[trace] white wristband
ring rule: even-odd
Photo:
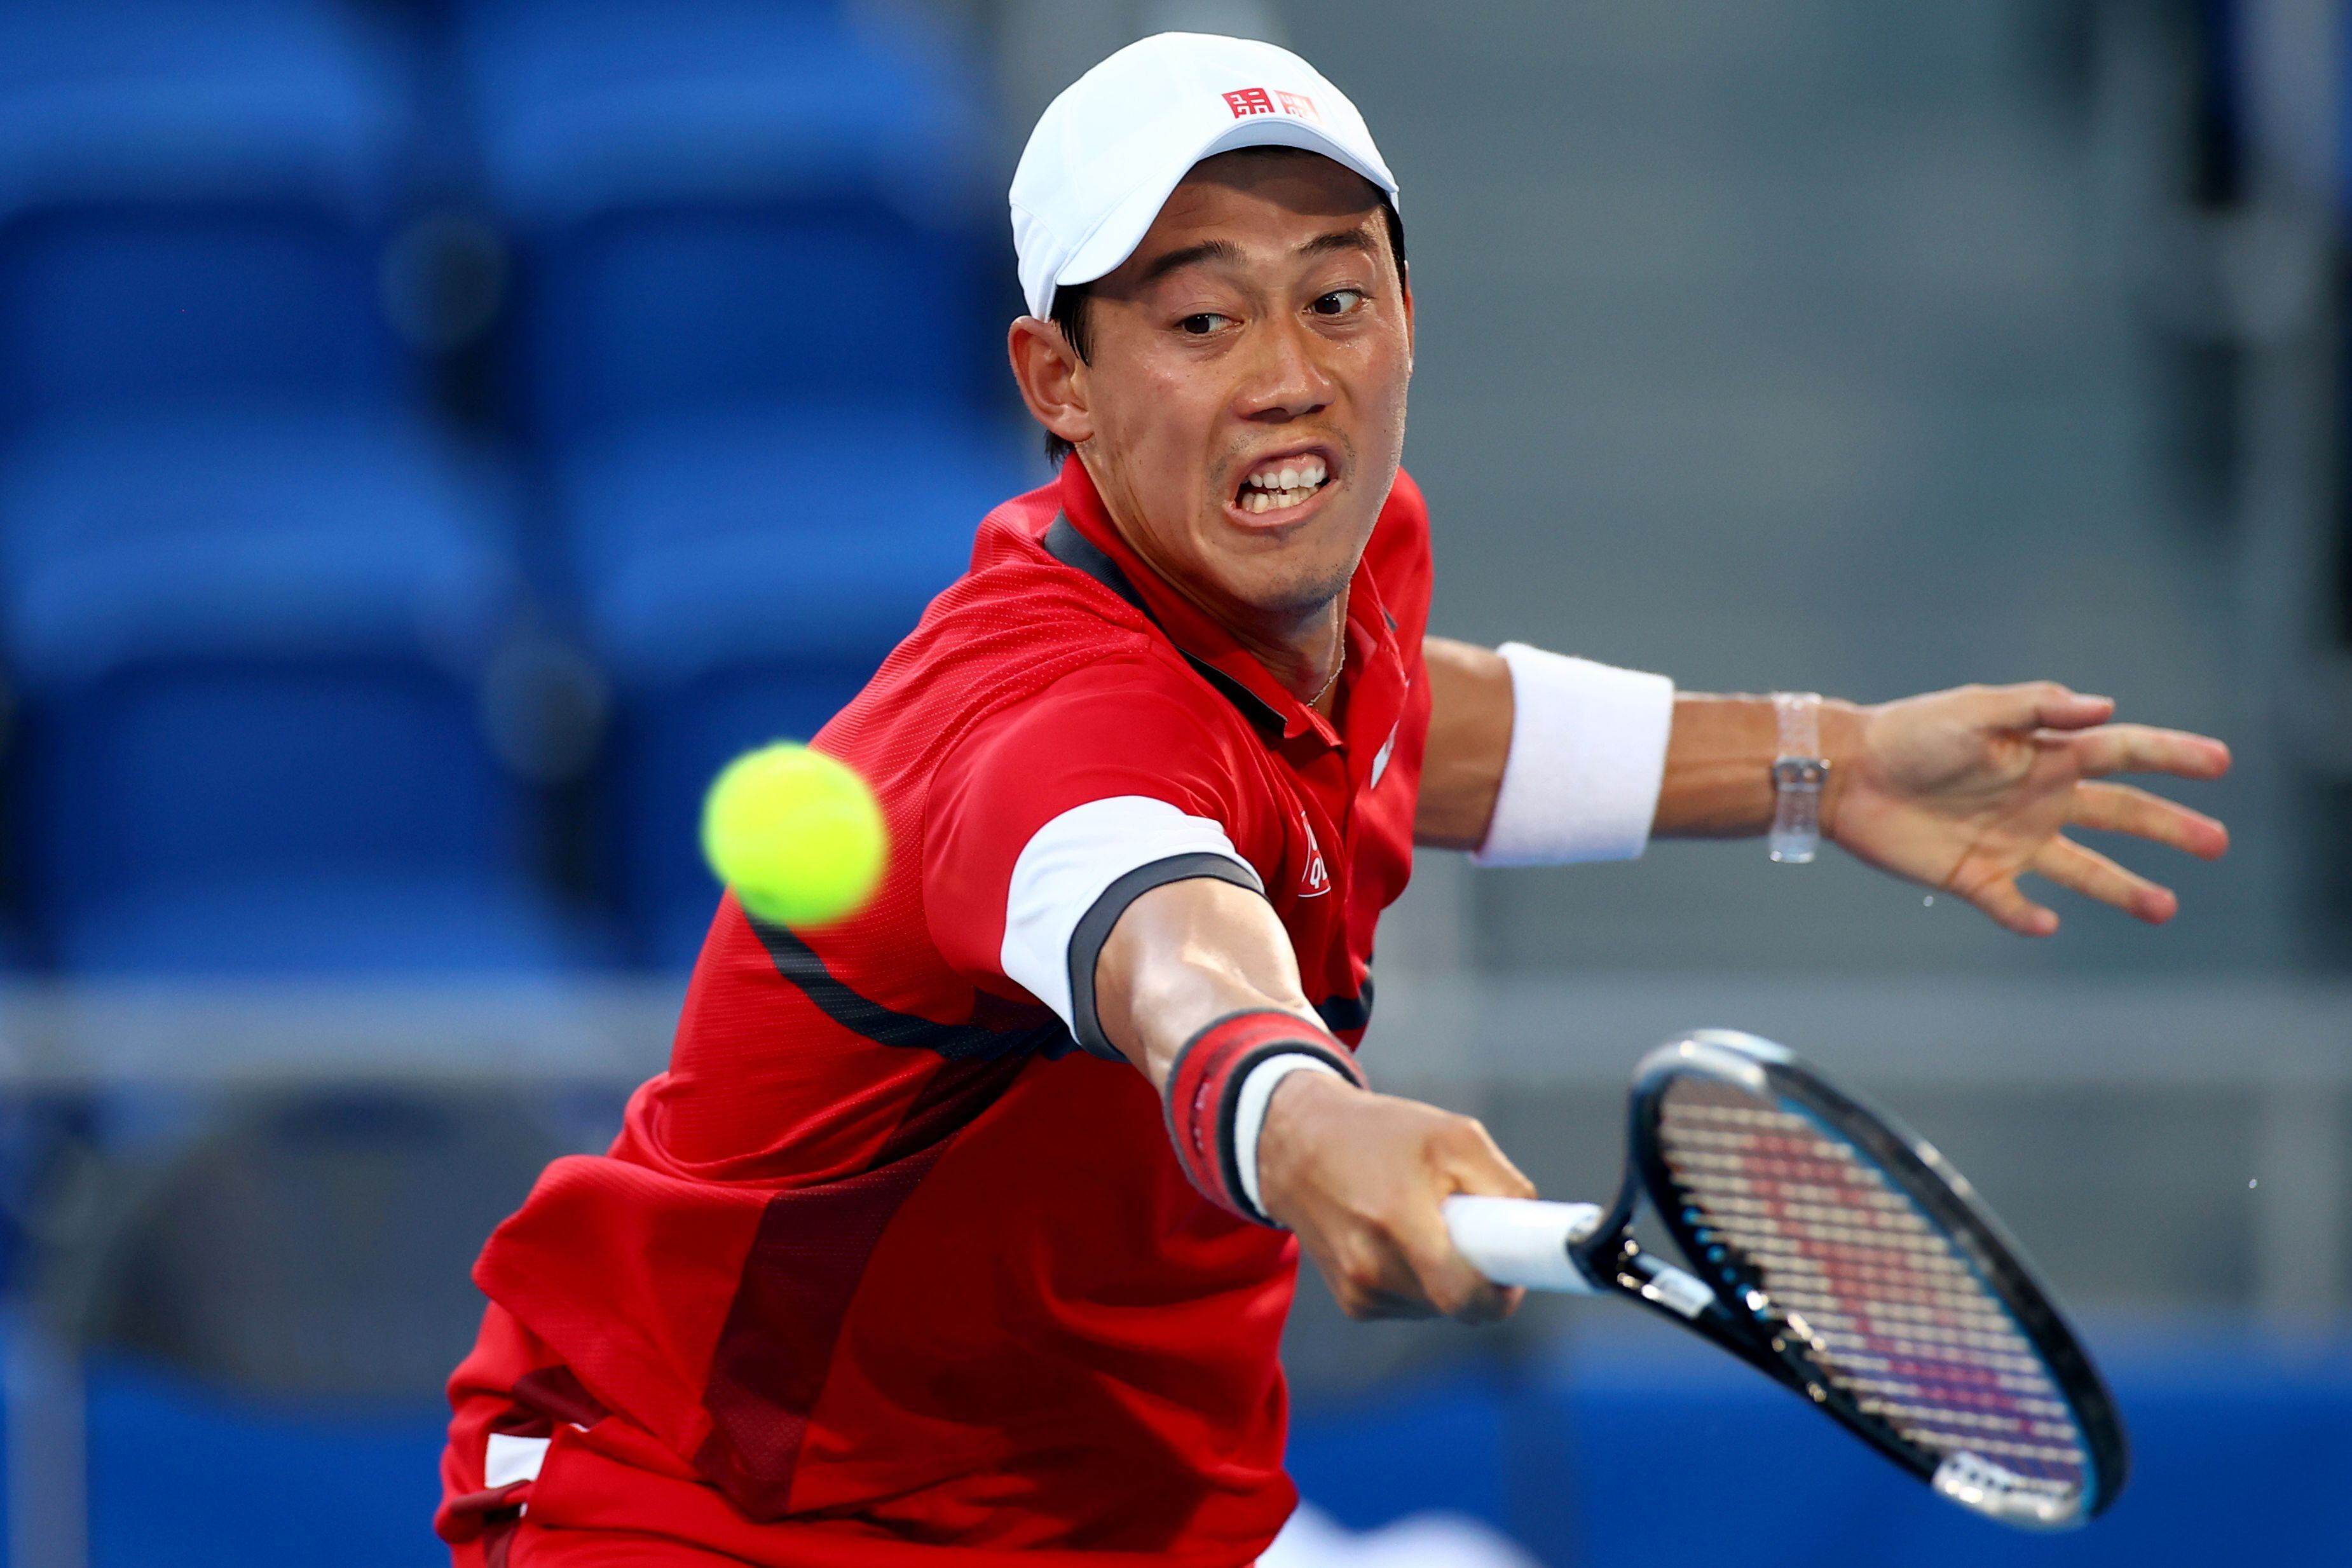
[[[1636,858],[1645,847],[1659,798],[1674,709],[1674,684],[1664,676],[1622,669],[1511,643],[1497,649],[1512,673],[1514,716],[1503,777],[1485,841],[1473,858],[1481,865],[1539,865]]]
[[[1244,1082],[1235,1103],[1234,1151],[1244,1193],[1251,1207],[1262,1216],[1265,1212],[1259,1193],[1257,1146],[1265,1113],[1274,1090],[1284,1077],[1296,1071],[1312,1071],[1340,1077],[1337,1070],[1322,1059],[1300,1051],[1272,1056],[1252,1068]]]

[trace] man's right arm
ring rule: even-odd
[[[1281,1078],[1268,1102],[1255,1151],[1260,1204],[1269,1216],[1296,1232],[1343,1308],[1355,1317],[1449,1315],[1473,1322],[1507,1315],[1521,1294],[1488,1283],[1454,1249],[1441,1218],[1440,1200],[1455,1193],[1532,1197],[1535,1190],[1474,1120],[1412,1101],[1371,1092],[1331,1073],[1294,1071]],[[1106,1037],[1162,1092],[1183,1046],[1204,1029],[1236,1013],[1275,1011],[1294,1015],[1318,1040],[1326,1032],[1304,997],[1286,933],[1262,895],[1227,882],[1203,878],[1168,883],[1134,899],[1101,946],[1095,975],[1097,1013]]]

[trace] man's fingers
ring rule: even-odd
[[[2190,733],[2133,724],[2115,724],[2078,736],[2073,742],[2083,775],[2096,779],[2118,772],[2160,772],[2190,779],[2215,779],[2227,772],[2231,761],[2229,748],[2221,741]]]
[[[1456,1192],[1517,1197],[1535,1196],[1535,1187],[1509,1163],[1477,1121],[1412,1102],[1364,1094],[1352,1109],[1363,1117],[1359,1137],[1331,1147],[1347,1174],[1329,1189],[1304,1186],[1307,1200],[1289,1218],[1344,1310],[1356,1318],[1447,1315],[1475,1323],[1508,1316],[1524,1293],[1489,1281],[1454,1248],[1442,1212],[1442,1198]]]
[[[2227,826],[2210,817],[2136,787],[2105,782],[2084,782],[2077,785],[2069,816],[2070,824],[2097,830],[2129,833],[2210,860],[2219,858],[2229,847]]]
[[[1516,1308],[1522,1292],[1492,1283],[1455,1249],[1435,1203],[1427,1213],[1399,1218],[1344,1274],[1348,1291],[1356,1300],[1353,1315],[1370,1317],[1422,1317],[1443,1314],[1471,1323],[1500,1320]]]
[[[2012,877],[2003,877],[1961,894],[1998,924],[2020,936],[2042,936],[2053,935],[2060,922],[2054,912],[2030,900],[2018,889]]]
[[[1431,1302],[1443,1313],[1465,1323],[1478,1323],[1499,1321],[1514,1312],[1525,1293],[1517,1288],[1501,1286],[1487,1280],[1454,1249],[1449,1240],[1442,1240],[1427,1251],[1416,1251],[1413,1260],[1423,1290]]]
[[[1496,1145],[1481,1122],[1468,1120],[1462,1145],[1449,1154],[1448,1172],[1456,1183],[1454,1191],[1472,1195],[1534,1198],[1538,1195],[1537,1187]]]
[[[1408,1280],[1400,1282],[1396,1288],[1359,1287],[1340,1302],[1349,1315],[1360,1321],[1426,1320],[1440,1315],[1419,1291],[1417,1284]]]
[[[2149,924],[2163,924],[2178,912],[2178,898],[2171,891],[2124,868],[2105,856],[2063,837],[2054,837],[2035,856],[2031,868],[2051,881],[2118,908]]]
[[[1440,1312],[1461,1322],[1474,1323],[1498,1321],[1515,1310],[1525,1292],[1490,1281],[1456,1249],[1440,1217],[1433,1230],[1418,1232],[1408,1244],[1408,1254],[1425,1296]]]
[[[1432,1207],[1427,1228],[1417,1227],[1409,1242],[1410,1255],[1431,1301],[1444,1313],[1465,1322],[1493,1322],[1511,1313],[1525,1292],[1491,1283],[1455,1249],[1439,1207]],[[1441,1183],[1455,1192],[1520,1198],[1536,1197],[1538,1189],[1496,1145],[1481,1123],[1466,1117],[1454,1124],[1437,1159]]]
[[[1998,727],[2008,729],[2052,728],[2067,730],[2081,729],[2103,723],[2113,715],[2115,705],[2112,698],[2079,694],[2056,682],[2032,682],[1990,689],[1993,721]]]

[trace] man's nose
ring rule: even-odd
[[[1243,386],[1238,410],[1244,418],[1278,423],[1308,415],[1327,407],[1334,400],[1335,383],[1322,360],[1323,343],[1304,321],[1278,319],[1266,323],[1256,336],[1254,360]]]

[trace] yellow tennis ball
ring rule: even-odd
[[[887,835],[881,811],[870,789],[853,769],[829,756],[790,742],[777,742],[740,756],[719,773],[705,800],[700,837],[708,863],[750,913],[769,923],[795,927],[824,925],[854,914],[867,901],[879,883],[887,859]]]

